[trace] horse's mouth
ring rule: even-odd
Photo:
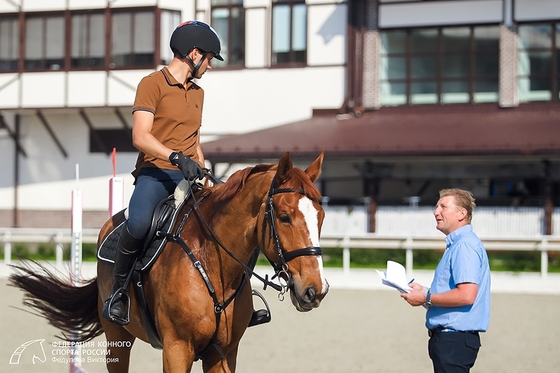
[[[292,303],[299,312],[306,312],[310,311],[315,308],[319,307],[322,300],[327,293],[328,289],[323,293],[319,293],[314,287],[310,287],[306,288],[302,293],[298,292],[293,285],[290,288],[290,296]]]

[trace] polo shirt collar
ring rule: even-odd
[[[472,232],[472,227],[471,223],[457,229],[446,236],[446,248],[450,248],[453,244],[453,243],[457,241],[460,236],[464,233],[468,232]]]
[[[193,83],[191,80],[187,81],[186,85],[184,87],[182,83],[181,83],[176,80],[172,74],[171,74],[166,66],[164,66],[161,70],[167,82],[170,86],[178,86],[182,88],[185,87],[188,89]]]

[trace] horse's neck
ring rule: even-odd
[[[220,208],[210,213],[217,215],[212,219],[213,223],[211,228],[221,243],[239,259],[247,262],[254,250],[258,245],[258,230],[259,214],[262,205],[265,201],[269,185],[266,178],[262,178],[266,180],[250,180],[226,203]]]

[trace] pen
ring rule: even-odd
[[[409,284],[413,283],[415,279],[414,278],[412,279],[407,283]]]

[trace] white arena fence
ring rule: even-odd
[[[477,207],[474,212],[472,224],[475,232],[480,236],[505,237],[534,237],[544,234],[544,209],[537,207]],[[433,215],[434,208],[425,206],[420,207],[404,206],[379,206],[375,218],[376,223],[375,232],[380,235],[398,235],[441,236],[435,228],[435,219]],[[354,206],[325,206],[326,215],[323,227],[323,233],[349,234],[368,233],[369,219],[366,206],[358,205]],[[560,208],[556,208],[553,213],[552,222],[553,222],[552,233],[560,236]]]
[[[322,247],[336,247],[343,248],[343,269],[349,272],[350,264],[350,248],[383,249],[406,249],[406,269],[411,272],[413,268],[413,249],[431,249],[438,250],[445,247],[443,235],[436,230],[432,207],[382,206],[378,208],[376,216],[376,233],[368,233],[369,217],[365,206],[325,206],[326,215],[322,230],[321,243]],[[548,269],[548,251],[560,251],[560,209],[555,209],[553,216],[553,235],[543,235],[544,213],[543,208],[517,207],[477,207],[473,219],[473,228],[485,245],[487,250],[502,251],[541,251],[541,275],[546,276]],[[4,246],[4,263],[10,264],[13,243],[56,243],[56,260],[58,265],[62,264],[62,246],[72,242],[71,229],[0,228],[0,240]],[[97,243],[98,229],[82,229],[82,243]]]

